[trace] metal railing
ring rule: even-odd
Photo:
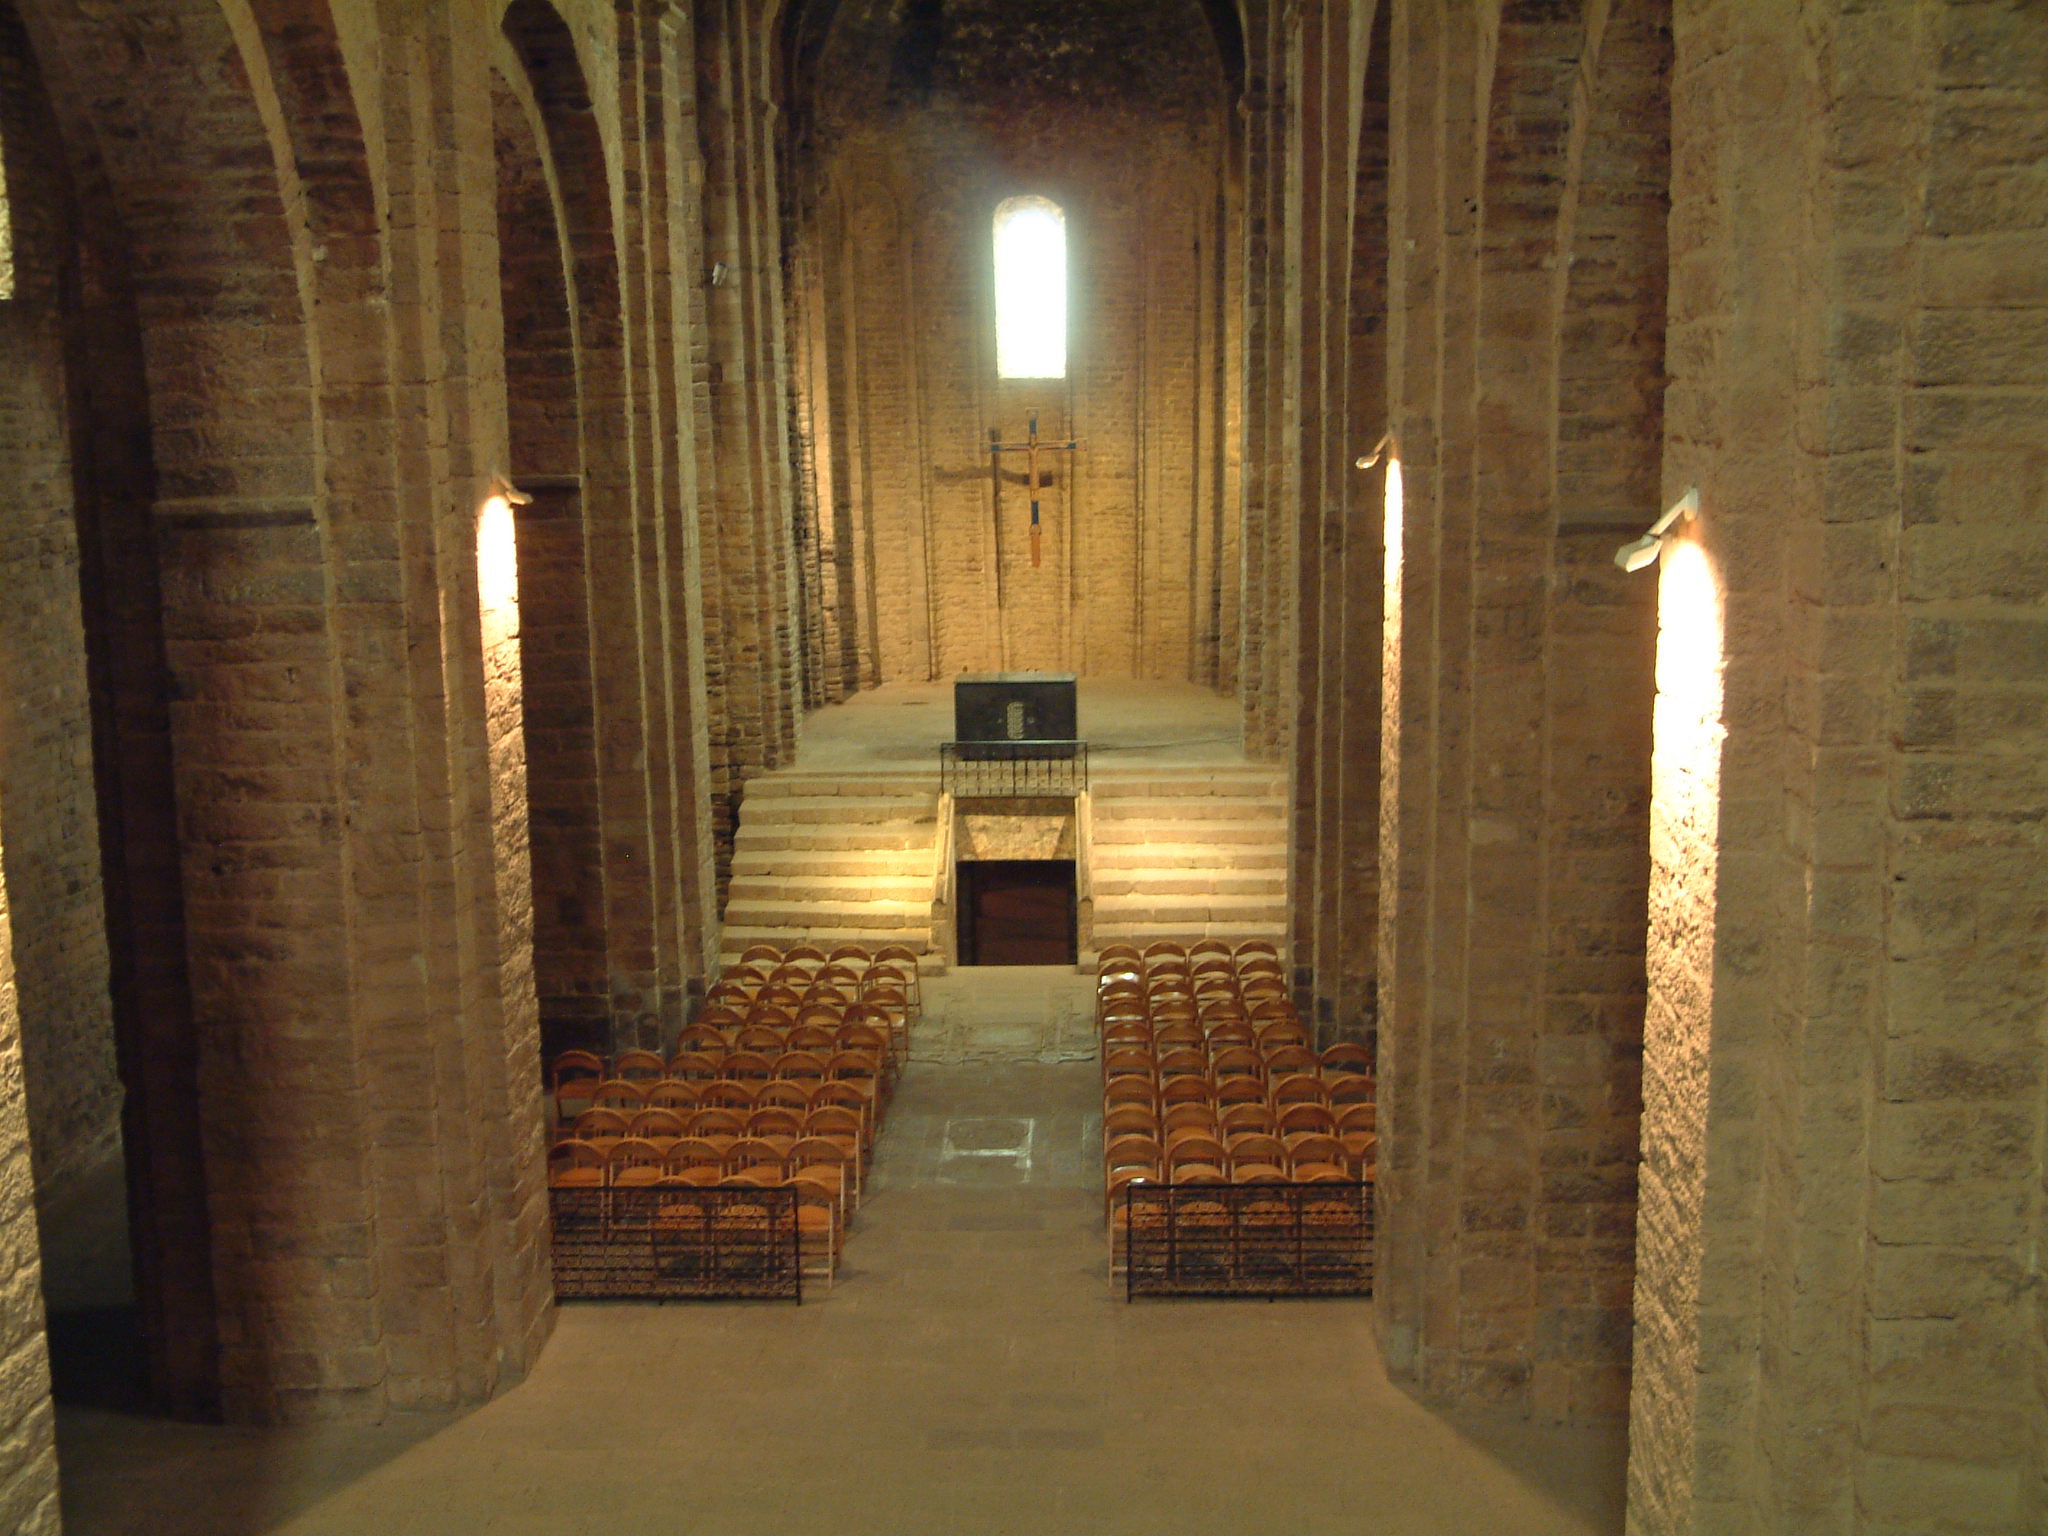
[[[1075,797],[1088,786],[1088,753],[1085,741],[1012,741],[942,742],[940,748],[941,792],[967,798]]]
[[[1289,1297],[1370,1295],[1373,1278],[1371,1183],[1331,1182],[1174,1185],[1135,1182],[1124,1189],[1126,1300],[1142,1297]]]
[[[560,1300],[678,1299],[801,1299],[802,1271],[797,1190],[792,1187],[685,1187],[551,1188],[555,1293]]]

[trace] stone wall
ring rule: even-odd
[[[999,4],[954,5],[925,31],[879,6],[849,7],[813,42],[796,85],[795,289],[810,366],[800,366],[802,439],[808,448],[806,608],[821,699],[884,681],[941,679],[963,671],[1037,668],[1221,682],[1234,644],[1223,596],[1234,584],[1234,444],[1227,435],[1236,373],[1226,297],[1236,230],[1226,191],[1229,105],[1224,69],[1194,0],[1116,5],[1067,0],[1025,15]],[[1070,355],[1064,380],[1001,380],[994,362],[992,231],[997,205],[1022,193],[1051,197],[1066,215]],[[988,431],[1020,442],[1033,412],[1046,439],[1083,438],[1085,449],[1044,455],[1040,555],[1033,561],[1025,457],[1004,455],[1000,493],[992,480]]]
[[[1697,552],[1666,574],[1657,747],[1658,864],[1653,885],[1631,1526],[1642,1531],[2029,1530],[2042,1524],[2044,1410],[2038,1260],[2044,1094],[2038,721],[2042,429],[2048,392],[2037,343],[2048,307],[2040,167],[2048,34],[2036,7],[2002,4],[1785,7],[1685,3],[1678,6],[1668,480],[1696,479],[1703,497]],[[1705,681],[1725,740],[1665,728]]]
[[[1291,473],[1298,502],[1283,546],[1295,554],[1292,572],[1276,559],[1268,537],[1261,570],[1268,590],[1247,628],[1247,679],[1252,678],[1250,640],[1291,614],[1294,665],[1244,688],[1248,749],[1265,756],[1293,748],[1293,959],[1301,1003],[1327,1036],[1367,1036],[1376,1018],[1373,954],[1379,871],[1380,670],[1373,662],[1382,631],[1383,459],[1365,471],[1355,466],[1388,431],[1385,354],[1390,5],[1328,1],[1297,8],[1285,39],[1288,113],[1284,323],[1279,331],[1288,404],[1284,430],[1268,444],[1287,458],[1266,474]],[[1259,644],[1260,671],[1286,652]]]
[[[1430,1394],[1560,1416],[1619,1413],[1626,1402],[1648,834],[1651,590],[1614,569],[1611,552],[1659,512],[1668,23],[1654,3],[1605,6],[1395,8],[1391,44],[1390,388],[1401,497],[1387,532],[1378,959],[1383,1154],[1380,1317],[1390,1360]]]

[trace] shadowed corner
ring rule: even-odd
[[[148,1381],[149,1345],[133,1290],[123,1165],[117,1152],[83,1175],[42,1214],[41,1229],[48,1338],[65,1530],[75,1536],[254,1536],[284,1525],[442,1430],[452,1419],[445,1415],[407,1415],[376,1426],[330,1425],[261,1429],[179,1420],[155,1411]]]

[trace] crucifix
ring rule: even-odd
[[[1039,493],[1046,481],[1040,474],[1039,457],[1040,452],[1076,451],[1085,447],[1085,442],[1077,439],[1062,442],[1040,441],[1038,415],[1035,410],[1029,414],[1027,440],[1017,443],[1003,443],[999,429],[989,429],[989,450],[991,457],[997,526],[1000,530],[1002,486],[1001,455],[1007,452],[1024,452],[1027,456],[1026,480],[1031,498],[1030,545],[1032,567],[1041,566],[1041,522]]]

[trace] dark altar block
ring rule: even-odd
[[[1034,756],[1059,755],[1055,747],[1071,747],[1078,741],[1075,674],[1017,672],[958,677],[955,687],[955,734],[964,759],[1007,757],[1000,744],[1029,742],[1041,748]],[[988,750],[978,753],[972,749],[979,744]]]

